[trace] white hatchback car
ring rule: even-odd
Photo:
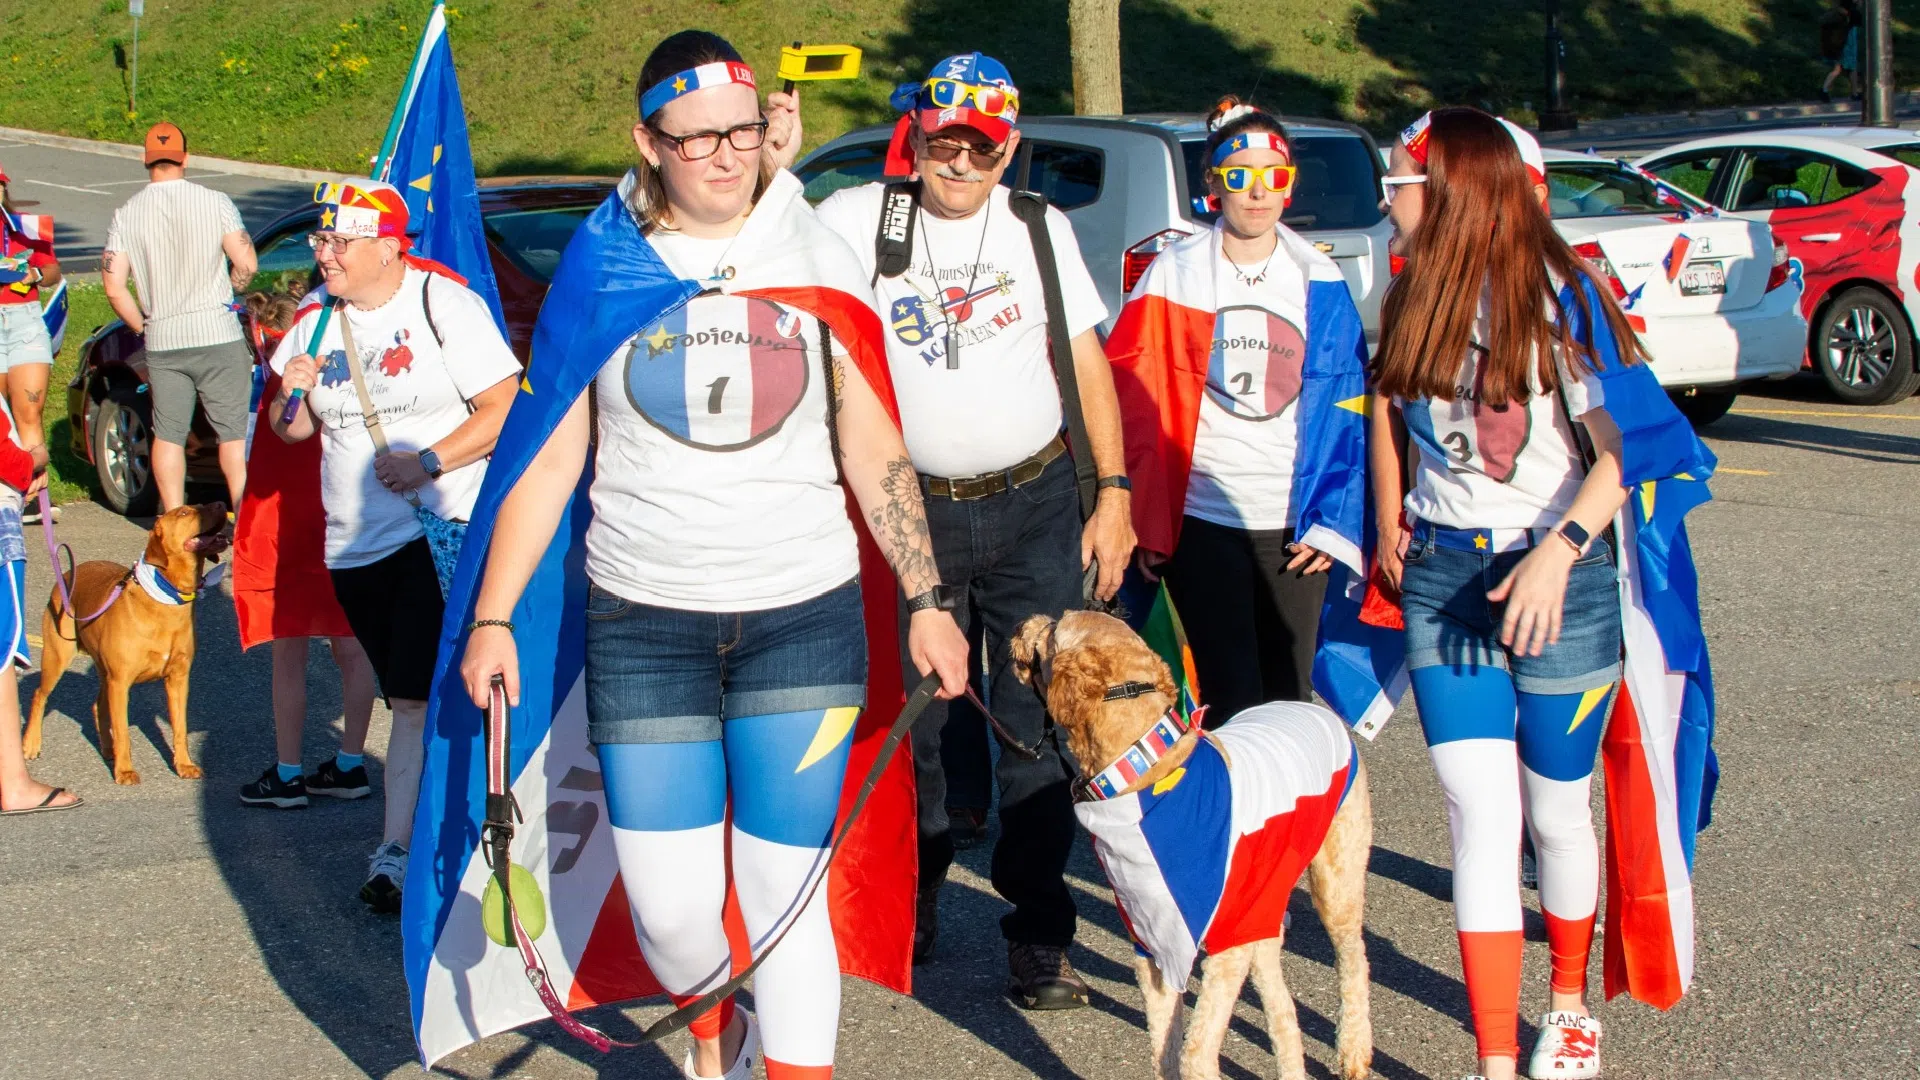
[[[1731,407],[1741,383],[1787,377],[1801,369],[1807,341],[1807,325],[1799,310],[1803,284],[1789,263],[1787,250],[1765,222],[1722,214],[1712,206],[1625,163],[1577,153],[1546,150],[1550,213],[1560,234],[1606,277],[1648,352],[1656,376],[1690,420],[1700,426],[1718,419]]]

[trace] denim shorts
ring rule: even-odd
[[[1527,554],[1527,550],[1475,551],[1449,545],[1432,524],[1416,523],[1404,560],[1402,591],[1407,662],[1410,669],[1438,666],[1470,668],[1492,666],[1510,671],[1516,691],[1542,695],[1577,693],[1610,685],[1619,675],[1622,645],[1620,597],[1610,546],[1604,537],[1595,537],[1588,553],[1572,565],[1564,600],[1560,637],[1536,656],[1512,656],[1498,638],[1506,604],[1488,601],[1487,596]]]
[[[688,743],[720,740],[725,719],[851,706],[864,707],[868,656],[861,588],[858,577],[814,598],[784,607],[740,613],[694,612],[633,602],[593,585],[589,591],[585,640],[585,677],[590,740],[594,743]]]
[[[37,302],[23,302],[0,304],[0,373],[13,366],[53,363],[50,337],[47,330],[41,305]]]

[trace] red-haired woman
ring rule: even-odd
[[[1515,1077],[1522,924],[1518,881],[1523,811],[1538,855],[1540,892],[1552,957],[1551,1001],[1528,1072],[1534,1077],[1596,1077],[1600,1028],[1584,1001],[1600,867],[1588,799],[1592,769],[1621,662],[1622,605],[1606,529],[1624,502],[1620,429],[1608,414],[1600,369],[1644,360],[1625,317],[1543,212],[1547,193],[1538,144],[1518,127],[1474,109],[1449,107],[1420,118],[1394,145],[1386,184],[1397,252],[1407,260],[1383,308],[1383,333],[1373,372],[1378,398],[1370,453],[1382,568],[1402,592],[1408,661],[1421,722],[1447,802],[1453,843],[1455,914],[1482,1075],[1492,1080]]]

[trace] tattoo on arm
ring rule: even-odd
[[[903,457],[888,463],[881,487],[885,497],[884,505],[870,513],[872,533],[896,573],[905,595],[914,596],[931,589],[939,580],[917,476],[909,460]]]

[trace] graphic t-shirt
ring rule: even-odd
[[[1044,295],[1027,226],[1012,214],[1005,187],[995,186],[986,206],[969,218],[949,220],[922,209],[915,223],[911,265],[899,278],[879,277],[875,286],[907,448],[917,470],[934,476],[963,477],[1008,468],[1038,451],[1061,430],[1063,415],[1047,343]],[[1046,215],[1057,263],[1068,331],[1073,337],[1099,325],[1107,316],[1066,215],[1049,206]],[[882,209],[884,185],[872,184],[835,193],[816,208],[820,219],[849,243],[870,278],[875,266],[874,240]],[[948,356],[950,338],[958,345],[957,356]]]
[[[1275,530],[1293,527],[1298,512],[1290,505],[1299,422],[1298,405],[1306,348],[1306,275],[1284,250],[1277,250],[1271,262],[1244,268],[1244,278],[1215,250],[1216,311],[1205,388],[1199,411],[1184,513],[1216,524],[1250,530]],[[1259,284],[1249,284],[1247,277],[1260,277]]]
[[[1486,350],[1477,343],[1488,336],[1486,301],[1483,296],[1471,343],[1451,401],[1396,399],[1418,457],[1416,480],[1403,505],[1414,518],[1453,528],[1530,528],[1555,526],[1571,507],[1585,474],[1584,459],[1556,394],[1541,391],[1535,368],[1530,399],[1496,408],[1479,404],[1478,393]],[[1554,357],[1568,412],[1576,419],[1604,405],[1604,387],[1591,372],[1574,377],[1561,356]]]
[[[639,328],[608,357],[595,381],[599,439],[591,497],[595,513],[586,535],[588,576],[597,585],[629,600],[686,611],[752,611],[785,606],[813,598],[850,580],[859,572],[856,539],[830,450],[820,324],[815,318],[769,300],[714,294],[697,297],[659,321]],[[677,275],[697,281],[712,278],[731,242],[656,231],[648,239]]]
[[[421,451],[454,432],[470,415],[468,401],[504,379],[518,378],[521,370],[482,299],[456,281],[409,267],[395,296],[377,309],[361,310],[348,303],[330,321],[319,351],[319,382],[305,399],[320,423],[322,502],[326,512],[326,564],[336,570],[376,563],[425,533],[409,501],[383,486],[374,473],[375,446],[352,381],[339,324],[342,313],[349,319],[369,392],[391,451]],[[444,473],[416,490],[423,506],[448,520],[468,519],[486,471],[484,459]],[[319,311],[305,313],[283,339],[270,361],[274,372],[282,373],[288,360],[306,350]],[[423,288],[431,288],[432,327],[422,303]]]

